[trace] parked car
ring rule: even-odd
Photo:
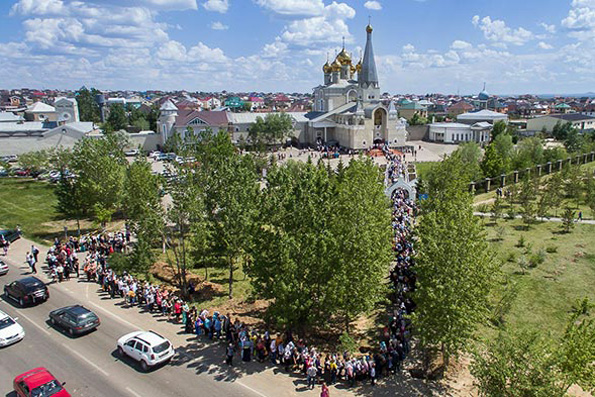
[[[6,168],[0,167],[0,177],[5,177],[9,176],[9,172],[5,169]]]
[[[56,327],[59,327],[67,331],[71,336],[78,335],[95,330],[100,325],[100,321],[98,317],[95,313],[80,305],[74,305],[55,310],[49,313],[49,322]]]
[[[117,347],[119,354],[123,357],[128,356],[140,363],[142,370],[146,371],[150,368],[162,363],[169,361],[174,355],[175,351],[170,341],[157,333],[153,331],[136,331],[120,337],[117,342]]]
[[[11,243],[15,241],[20,238],[20,234],[18,230],[15,230],[3,229],[1,230],[0,231],[0,240],[2,240],[2,237]]]
[[[35,277],[30,276],[13,282],[4,286],[4,293],[6,298],[9,298],[19,303],[21,307],[31,304],[48,301],[49,297],[49,290],[45,284],[42,281]]]
[[[157,160],[158,158],[162,153],[159,151],[152,151],[149,155],[149,157],[153,159],[153,160]]]
[[[19,318],[13,318],[4,312],[0,311],[0,347],[4,347],[17,342],[23,339],[25,335],[25,332],[21,325],[16,322]]]
[[[14,163],[18,161],[18,156],[14,155],[9,155],[2,157],[2,159],[1,160],[5,162]]]
[[[168,161],[169,159],[168,155],[164,153],[161,153],[155,157],[155,160],[160,161]]]
[[[18,397],[43,397],[47,396],[58,397],[69,397],[71,396],[63,387],[65,383],[59,382],[46,368],[40,367],[26,372],[16,377],[13,382],[13,387],[15,392]]]
[[[6,275],[8,273],[9,269],[8,265],[4,262],[1,259],[0,261],[0,275]]]
[[[16,176],[21,177],[25,177],[29,176],[30,173],[29,170],[20,168],[17,168],[13,170],[13,174]]]
[[[137,156],[139,153],[139,149],[129,149],[124,152],[125,156]]]

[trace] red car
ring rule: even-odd
[[[17,396],[22,397],[47,397],[51,396],[58,397],[70,397],[71,395],[63,388],[63,384],[58,381],[46,368],[40,367],[41,368],[36,368],[19,375],[14,379],[13,386]]]

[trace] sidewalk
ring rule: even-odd
[[[226,382],[234,382],[263,397],[275,396],[294,396],[298,394],[306,396],[317,396],[321,393],[319,385],[312,390],[306,389],[306,377],[296,373],[286,373],[282,366],[274,366],[269,363],[243,362],[236,356],[233,369],[223,365],[224,345],[204,339],[198,339],[192,334],[184,334],[182,324],[175,324],[158,314],[144,312],[140,307],[125,305],[121,299],[109,299],[108,295],[100,291],[98,284],[81,279],[71,278],[71,280],[53,284],[53,288],[60,288],[79,300],[89,305],[101,315],[107,315],[133,328],[155,330],[170,339],[176,348],[178,356],[170,365],[182,366],[196,373]],[[384,379],[375,387],[359,383],[354,389],[347,389],[346,384],[341,382],[329,388],[331,396],[376,396],[383,397],[440,396],[449,395],[439,384],[411,378],[407,372],[402,373],[390,379]],[[26,253],[34,242],[22,237],[11,245],[7,261],[24,268]],[[49,247],[35,244],[40,249],[37,277],[49,283],[53,281],[45,273],[47,266],[44,262]]]
[[[534,218],[538,221],[545,222],[561,222],[565,221],[561,218],[557,217],[549,217],[551,218],[543,217],[538,217]],[[575,223],[580,224],[590,224],[595,225],[595,220],[588,219],[584,219],[578,222],[575,218]],[[474,212],[473,215],[483,217],[492,217],[492,213]],[[514,219],[522,219],[522,215],[515,215]],[[509,218],[507,214],[506,216],[500,218],[505,219]]]

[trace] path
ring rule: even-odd
[[[536,217],[537,222],[538,221],[545,222],[561,222],[565,221],[561,218],[557,217]],[[588,219],[584,219],[578,222],[575,218],[575,223],[584,224],[591,224],[595,225],[595,220]],[[491,213],[476,212],[472,213],[476,216],[487,217],[492,217]],[[522,219],[522,215],[515,215],[514,219]],[[507,215],[506,217],[502,217],[502,219],[505,219],[509,217]]]

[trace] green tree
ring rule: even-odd
[[[506,133],[507,128],[507,124],[503,121],[501,120],[494,123],[491,133],[491,141],[494,141],[498,135]]]
[[[496,137],[492,143],[502,159],[505,172],[508,172],[512,170],[512,161],[514,153],[514,145],[513,140],[511,135],[507,134],[501,134]]]
[[[128,125],[128,119],[125,110],[123,106],[119,104],[114,104],[110,106],[109,115],[107,119],[105,124],[107,124],[112,131],[119,131],[125,129]]]
[[[513,162],[513,168],[519,170],[532,167],[538,165],[543,164],[544,160],[544,155],[543,142],[538,137],[532,137],[521,140],[517,146],[517,149],[514,155]]]
[[[574,217],[575,211],[570,208],[571,207],[566,207],[562,216],[562,226],[565,233],[569,233],[574,227],[575,226],[574,221]]]
[[[46,150],[41,150],[39,151],[34,151],[25,153],[20,155],[18,159],[20,166],[34,173],[37,173],[43,170],[47,170],[50,165],[50,152]]]
[[[160,194],[161,188],[161,182],[158,176],[153,174],[150,163],[143,156],[138,156],[133,163],[128,166],[125,174],[124,187],[122,202],[122,208],[131,226],[136,232],[144,237],[145,243],[149,244],[160,237],[159,232],[161,228],[159,224],[163,218]]]
[[[480,162],[482,155],[481,149],[477,143],[473,142],[467,142],[460,145],[458,149],[451,156],[460,156],[461,160],[464,164],[466,170],[468,174],[468,181],[476,181],[481,179],[482,175],[482,170],[480,166]]]
[[[481,395],[487,397],[523,397],[527,396],[546,397],[561,397],[566,393],[563,387],[558,381],[558,376],[556,372],[554,350],[550,341],[536,333],[501,331],[493,341],[488,342],[485,351],[475,352],[471,372],[475,378]]]
[[[535,332],[522,332],[511,330],[500,331],[497,337],[489,342],[485,348],[476,350],[470,371],[477,381],[477,385],[482,396],[515,397],[536,396],[540,397],[565,396],[571,385],[576,384],[588,392],[595,391],[595,367],[592,362],[595,355],[595,322],[588,318],[581,318],[580,314],[574,314],[569,320],[564,336],[558,340],[553,340]]]
[[[589,207],[591,209],[592,215],[594,218],[595,216],[595,178],[589,175],[586,175],[584,179],[585,181],[585,185],[584,189],[586,193],[586,203]]]
[[[520,194],[518,195],[521,207],[521,213],[522,217],[527,229],[534,222],[536,213],[536,208],[534,202],[536,198],[537,194],[537,188],[535,180],[531,179],[528,174],[523,180],[521,186]]]
[[[334,272],[330,295],[335,301],[335,305],[345,322],[345,331],[349,333],[349,323],[363,313],[370,312],[387,292],[384,280],[388,273],[392,255],[391,222],[388,200],[384,192],[381,175],[376,165],[369,159],[353,160],[337,174],[336,193],[332,200],[331,221],[329,227],[332,237],[333,247],[331,255]]]
[[[503,201],[501,197],[497,195],[492,205],[491,212],[494,223],[497,224],[498,219],[502,217],[503,209],[503,205],[502,201]]]
[[[481,163],[481,167],[483,174],[487,177],[494,177],[498,176],[507,171],[505,165],[504,160],[493,144],[489,144],[486,149],[484,156]]]
[[[465,347],[477,328],[489,315],[489,298],[498,270],[485,237],[485,233],[478,219],[473,216],[472,197],[466,191],[461,162],[455,158],[449,158],[433,168],[428,178],[430,195],[422,204],[422,216],[416,231],[417,241],[417,270],[419,285],[414,294],[417,308],[413,318],[422,349],[431,352],[437,348],[441,350],[446,363],[451,355],[455,354]]]
[[[100,109],[95,99],[96,94],[97,95],[101,93],[93,87],[90,91],[85,86],[75,93],[79,111],[79,117],[81,121],[84,121],[98,123],[101,121]]]
[[[330,231],[330,216],[334,191],[328,173],[322,164],[315,166],[310,162],[304,163],[290,162],[285,165],[270,169],[267,175],[267,183],[260,202],[261,214],[255,236],[255,243],[252,255],[254,259],[249,269],[252,284],[260,297],[273,300],[268,310],[268,316],[280,326],[294,327],[302,332],[309,328],[315,321],[322,319],[335,307],[329,296],[331,281],[333,277],[333,269],[329,262],[333,241],[333,237]]]
[[[126,137],[119,134],[113,134],[97,139],[85,139],[78,141],[73,150],[70,166],[70,171],[74,176],[74,188],[80,195],[80,201],[76,200],[81,207],[80,211],[86,215],[91,214],[104,220],[120,208],[124,183],[125,171],[127,163],[123,150],[127,143]],[[62,194],[61,189],[57,192]]]
[[[248,135],[252,143],[257,146],[262,148],[269,145],[284,143],[285,138],[289,137],[293,128],[293,119],[286,113],[269,113],[265,118],[257,117],[255,122],[249,127]]]

